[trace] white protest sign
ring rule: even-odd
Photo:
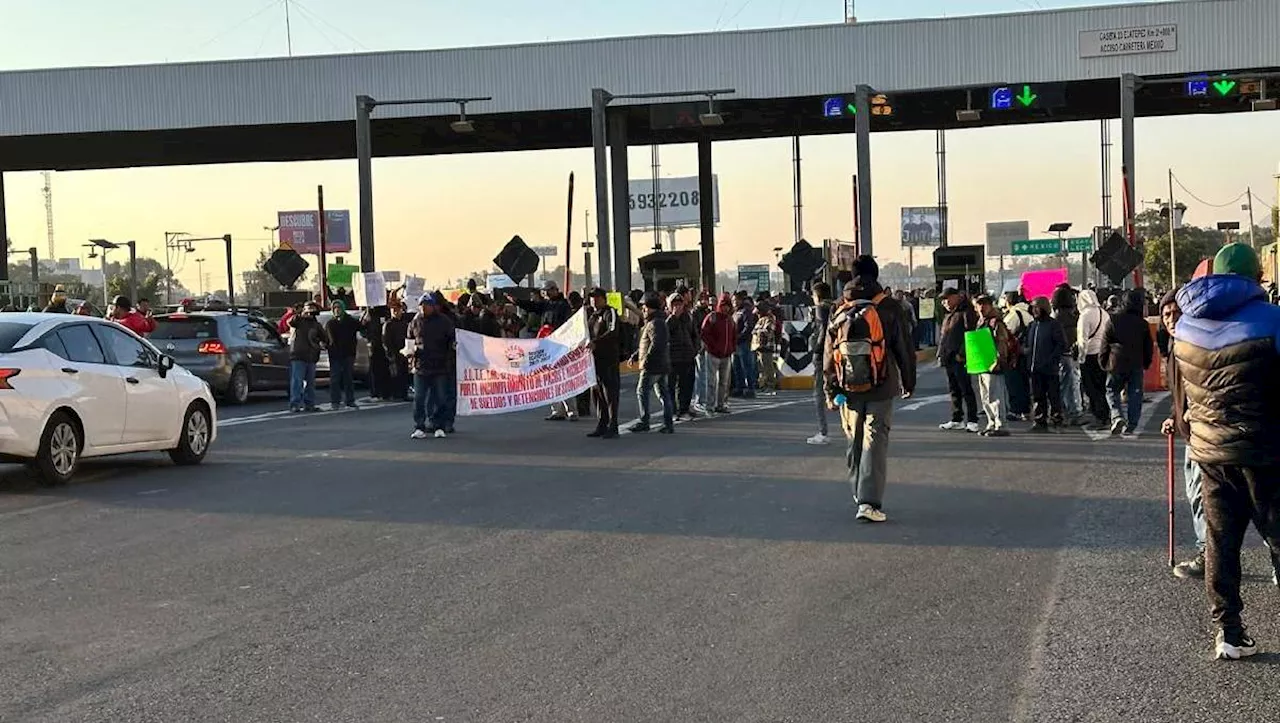
[[[591,388],[597,381],[586,322],[586,310],[581,309],[552,334],[542,339],[508,339],[488,337],[462,330],[457,331],[457,413],[462,416],[493,415],[538,408],[573,397]]]
[[[416,304],[418,300],[425,291],[425,278],[414,276],[408,276],[404,278],[404,298],[409,303]]]
[[[358,307],[372,307],[386,304],[386,284],[382,272],[369,272],[352,275],[352,293]]]

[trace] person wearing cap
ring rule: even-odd
[[[324,324],[330,368],[329,388],[331,410],[337,411],[344,405],[350,409],[356,409],[354,385],[354,368],[361,325],[355,317],[347,313],[346,303],[340,298],[335,297],[331,304],[332,315]]]
[[[1145,315],[1145,290],[1138,288],[1125,293],[1122,310],[1111,315],[1103,333],[1103,346],[1099,361],[1108,374],[1107,387],[1111,421],[1110,430],[1113,436],[1137,432],[1142,409],[1144,372],[1154,361],[1153,337]]]
[[[989,437],[1008,437],[1011,433],[1006,429],[1007,391],[1005,384],[1005,374],[1017,361],[1016,345],[1011,334],[1004,323],[1002,315],[996,307],[994,297],[984,294],[977,297],[974,302],[980,318],[980,324],[991,332],[996,350],[996,357],[992,367],[984,373],[975,375],[978,382],[978,397],[987,418],[986,426],[979,434]]]
[[[846,456],[847,478],[852,488],[857,507],[856,520],[869,523],[883,523],[887,518],[883,510],[883,498],[887,482],[888,446],[895,401],[899,396],[905,400],[913,395],[916,382],[916,361],[903,311],[895,300],[887,297],[878,281],[879,266],[872,256],[863,255],[854,260],[854,278],[843,287],[841,304],[833,312],[824,347],[824,387],[829,408],[839,410],[843,430],[848,440]],[[870,306],[874,306],[881,323],[884,351],[884,378],[878,385],[856,392],[840,389],[836,345],[843,335],[847,339],[856,326],[866,326],[860,315]]]
[[[698,334],[694,326],[693,319],[687,307],[685,297],[679,293],[672,293],[668,299],[669,315],[667,319],[671,365],[671,370],[668,380],[669,391],[674,401],[677,419],[688,418],[691,414],[691,407],[695,377],[695,361]]]
[[[294,412],[316,411],[315,394],[316,367],[325,342],[325,333],[318,320],[319,306],[314,302],[307,302],[303,307],[302,312],[290,318],[288,324],[290,331],[289,343],[290,351],[290,410]]]
[[[453,431],[453,420],[450,405],[450,390],[456,345],[455,323],[441,310],[439,297],[428,293],[418,299],[419,312],[409,324],[407,338],[412,342],[409,359],[413,380],[414,396],[413,413],[414,431],[410,437],[423,440],[428,437],[443,438]]]
[[[55,286],[49,303],[43,309],[43,313],[59,313],[68,314],[72,312],[67,305],[68,302],[65,289],[63,285],[60,284]]]
[[[732,317],[732,301],[727,293],[720,297],[715,307],[708,314],[701,325],[700,336],[707,359],[707,398],[704,403],[709,412],[723,414],[729,411],[727,405],[731,390],[733,358],[737,345],[736,327]]]
[[[1222,247],[1213,260],[1212,274],[1191,280],[1175,296],[1182,313],[1173,331],[1173,353],[1181,381],[1174,390],[1174,424],[1185,422],[1189,437],[1190,459],[1198,465],[1202,475],[1202,496],[1206,525],[1205,575],[1211,618],[1218,631],[1213,652],[1218,659],[1238,659],[1258,652],[1242,621],[1240,549],[1251,521],[1271,550],[1272,584],[1276,584],[1275,570],[1280,570],[1280,443],[1280,376],[1274,372],[1280,357],[1280,308],[1270,304],[1261,283],[1261,264],[1249,245],[1235,243]]]
[[[545,299],[516,300],[507,293],[507,300],[515,304],[521,309],[540,318],[539,327],[553,331],[557,329],[569,319],[573,313],[569,303],[555,282],[547,279],[541,286]],[[546,421],[561,421],[565,420],[576,421],[577,413],[564,404],[552,405],[551,413],[546,417]]]
[[[651,428],[650,423],[651,391],[656,392],[662,404],[663,418],[661,433],[670,434],[674,431],[674,405],[667,379],[671,370],[668,326],[662,298],[650,291],[643,299],[645,323],[641,330],[637,351],[633,358],[640,368],[637,386],[637,395],[641,416],[628,430],[634,433],[648,432]]]
[[[592,391],[596,404],[598,419],[597,428],[587,436],[596,438],[615,439],[619,437],[619,420],[621,341],[618,312],[607,302],[607,291],[597,286],[588,292],[590,311],[587,323],[597,380],[596,386]]]
[[[124,296],[118,295],[113,299],[112,306],[108,314],[109,319],[129,329],[138,335],[144,337],[155,331],[157,324],[153,318],[145,316],[134,309],[131,300]]]
[[[943,321],[937,351],[938,364],[945,370],[951,402],[951,420],[939,425],[940,429],[978,433],[981,429],[978,423],[977,399],[972,380],[966,367],[965,348],[965,334],[978,328],[979,318],[965,294],[954,288],[944,289],[942,299],[946,314]]]

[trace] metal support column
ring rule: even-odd
[[[627,120],[623,110],[607,117],[611,166],[613,217],[613,279],[615,288],[624,293],[630,289],[632,276],[632,262],[630,244],[630,218],[628,184]]]
[[[946,137],[944,129],[938,129],[936,133],[937,177],[938,211],[940,242],[940,246],[944,248],[949,245],[949,227],[947,193]]]
[[[608,100],[607,93],[602,89],[597,88],[592,90],[592,130],[594,161],[595,198],[596,220],[596,243],[599,266],[599,282],[601,287],[607,289],[613,288],[612,279],[610,231],[608,160],[607,150],[606,109]],[[619,287],[619,291],[627,291]]]
[[[129,287],[130,298],[135,305],[138,301],[138,284],[136,242],[130,240],[127,244],[129,251],[129,278],[130,282]]]
[[[1111,151],[1112,145],[1109,119],[1101,119],[1100,124],[1101,168],[1101,225],[1110,228],[1112,220],[1111,214],[1112,210],[1112,180]]]
[[[1120,99],[1123,189],[1125,234],[1131,245],[1136,245],[1135,226],[1136,205],[1135,172],[1135,96],[1137,85],[1137,77],[1132,74],[1123,74],[1121,78],[1121,95]],[[1133,273],[1133,284],[1139,287],[1142,283],[1142,272],[1140,267]]]
[[[870,135],[870,110],[869,97],[872,91],[868,85],[858,85],[856,91],[855,101],[856,115],[855,125],[857,154],[858,204],[859,252],[866,255],[874,255],[872,232],[872,189]]]
[[[228,307],[234,310],[235,306],[235,293],[234,270],[232,258],[232,236],[228,234],[222,237],[225,247],[228,303]]]
[[[803,226],[802,181],[800,147],[800,138],[797,134],[793,139],[793,203],[794,225],[794,242],[798,242],[804,238]]]
[[[370,114],[373,108],[373,99],[367,96],[356,96],[356,144],[358,183],[358,204],[361,270],[367,272],[376,270],[375,261],[373,210],[372,189],[372,147]]]
[[[5,200],[4,173],[0,171],[0,281],[9,281],[8,265],[9,249],[9,240],[7,232],[7,220]]]
[[[716,290],[715,238],[715,202],[713,184],[713,171],[712,140],[705,130],[699,138],[697,148],[699,195],[700,254],[703,289],[714,294]]]

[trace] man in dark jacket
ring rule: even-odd
[[[965,356],[965,334],[978,328],[980,321],[976,311],[972,308],[966,295],[955,289],[945,289],[942,298],[946,313],[942,323],[937,354],[938,362],[946,372],[952,408],[950,421],[939,425],[940,429],[966,431],[977,434],[981,429],[978,423],[977,400],[971,377],[967,370]]]
[[[675,404],[677,418],[689,417],[695,377],[695,358],[698,341],[692,317],[686,306],[685,297],[679,294],[672,294],[669,298],[670,315],[667,320],[671,366],[671,372],[668,379],[669,392]]]
[[[573,312],[569,303],[554,281],[546,280],[542,287],[544,299],[516,300],[507,294],[507,299],[526,312],[538,316],[539,335],[556,330],[571,317]],[[551,413],[544,419],[551,421],[577,420],[577,414],[564,403],[552,404]]]
[[[1081,378],[1077,340],[1079,316],[1075,292],[1068,284],[1062,283],[1054,291],[1051,299],[1053,317],[1061,326],[1066,344],[1066,350],[1062,356],[1058,373],[1064,416],[1071,425],[1079,425],[1082,419]]]
[[[361,334],[367,341],[369,352],[369,381],[370,395],[374,400],[390,399],[390,367],[383,341],[383,323],[388,313],[387,306],[376,306],[365,310],[360,319]]]
[[[755,354],[751,347],[753,332],[758,319],[755,309],[755,304],[749,296],[741,296],[736,303],[736,309],[733,317],[737,342],[737,347],[734,358],[734,395],[749,398],[755,397],[758,380],[758,372]]]
[[[317,318],[319,307],[315,302],[306,302],[301,313],[291,317],[287,324],[290,329],[290,408],[292,412],[316,411],[315,392],[316,366],[325,343],[325,333]]]
[[[410,359],[410,366],[413,373],[414,393],[413,417],[415,429],[411,436],[415,439],[422,439],[432,435],[437,438],[444,438],[454,430],[449,400],[456,345],[456,333],[454,323],[440,308],[440,299],[432,294],[424,294],[419,300],[419,313],[409,324],[408,337],[413,343],[413,353]]]
[[[389,399],[404,401],[408,399],[408,390],[410,381],[409,361],[403,353],[408,330],[408,321],[405,317],[403,303],[394,299],[390,306],[390,316],[382,325],[382,339],[388,366],[389,377],[387,394]]]
[[[667,379],[671,369],[668,326],[660,297],[651,292],[644,297],[643,308],[645,323],[641,330],[637,352],[634,358],[640,368],[637,386],[637,393],[640,409],[640,419],[629,428],[633,433],[650,431],[650,417],[651,389],[657,393],[663,407],[663,424],[659,432],[666,434],[673,433],[674,407]]]
[[[1042,296],[1035,298],[1031,306],[1033,318],[1026,335],[1026,352],[1033,405],[1034,423],[1030,431],[1034,433],[1048,432],[1050,421],[1055,429],[1063,425],[1063,411],[1059,373],[1062,358],[1067,346],[1062,326],[1052,313],[1049,299]]]
[[[887,520],[882,508],[887,478],[888,443],[895,400],[909,398],[914,392],[916,381],[916,356],[903,311],[895,300],[886,297],[878,281],[879,266],[872,257],[864,255],[856,259],[854,265],[855,277],[844,286],[840,306],[833,310],[823,353],[824,387],[829,408],[838,409],[848,442],[846,457],[848,476],[858,507],[855,519],[875,523]],[[874,305],[883,330],[885,351],[885,377],[879,385],[860,393],[840,389],[835,346],[842,332],[867,305]]]
[[[825,346],[826,334],[832,312],[831,287],[825,282],[818,281],[812,286],[812,298],[813,304],[810,322],[810,351],[813,355],[813,373],[814,395],[818,426],[817,434],[805,440],[808,444],[818,446],[829,444],[827,414],[824,386],[824,372],[822,360]]]
[[[590,313],[587,323],[597,380],[596,386],[592,391],[596,403],[598,418],[597,428],[587,436],[614,440],[619,437],[618,423],[620,389],[620,370],[621,338],[617,311],[608,304],[606,290],[597,287],[589,290]]]
[[[1111,417],[1111,431],[1112,435],[1131,434],[1137,430],[1142,408],[1144,371],[1153,363],[1153,341],[1150,327],[1143,314],[1145,307],[1145,291],[1139,288],[1130,291],[1126,294],[1121,311],[1111,316],[1105,331],[1100,362],[1108,374],[1107,386]],[[1122,402],[1122,396],[1127,396],[1127,408]]]
[[[356,409],[354,390],[354,366],[361,324],[357,319],[346,312],[345,302],[338,298],[334,298],[331,305],[332,317],[324,323],[330,368],[329,388],[331,404],[330,408],[335,411],[341,409],[344,402],[347,408]]]
[[[1243,603],[1240,595],[1241,547],[1251,520],[1270,547],[1273,570],[1280,569],[1280,443],[1280,376],[1274,371],[1280,360],[1280,307],[1270,305],[1260,284],[1261,265],[1255,252],[1243,243],[1225,245],[1214,259],[1212,275],[1190,281],[1176,296],[1183,313],[1174,330],[1174,352],[1181,375],[1192,458],[1203,471],[1203,499],[1207,524],[1206,583],[1213,621],[1218,629],[1214,654],[1221,659],[1236,659],[1254,654],[1257,648],[1242,624]]]

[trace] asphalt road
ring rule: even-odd
[[[941,375],[928,371],[916,399],[901,408],[894,427],[887,525],[854,524],[840,445],[817,449],[802,442],[815,428],[807,393],[761,398],[731,417],[680,425],[675,436],[628,435],[617,441],[588,440],[589,423],[544,423],[538,413],[458,421],[459,433],[446,440],[410,440],[409,409],[403,405],[301,416],[277,412],[277,399],[230,410],[206,465],[179,471],[158,455],[90,463],[81,481],[54,491],[37,488],[19,470],[0,469],[0,721],[800,721],[1265,721],[1280,716],[1276,653],[1235,664],[1214,663],[1202,588],[1172,578],[1164,565],[1165,507],[1159,409],[1137,439],[1096,439],[1080,429],[1056,436],[990,440],[935,428],[946,414]],[[1248,558],[1247,617],[1265,650],[1280,650],[1276,592],[1265,580],[1265,558],[1254,537]],[[1191,549],[1185,505],[1178,506],[1184,553]]]

